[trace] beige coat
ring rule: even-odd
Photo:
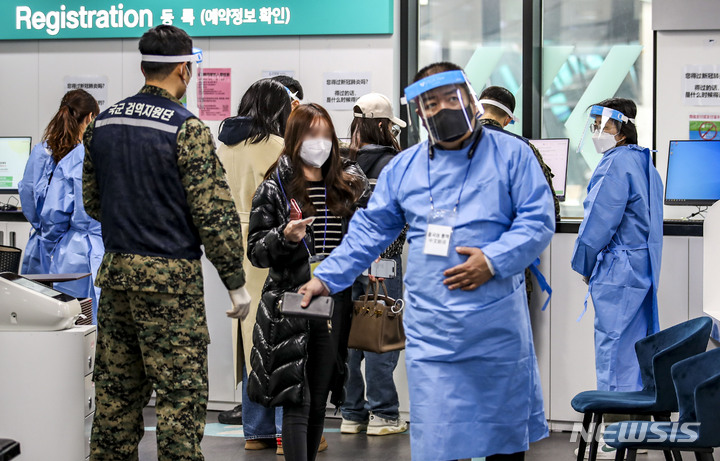
[[[265,173],[278,158],[284,146],[283,138],[271,134],[269,139],[256,144],[251,144],[246,141],[230,146],[220,143],[218,150],[218,155],[227,173],[227,178],[232,194],[240,215],[245,247],[247,251],[247,243],[249,216],[252,206],[252,199],[257,188],[263,180]],[[263,286],[269,270],[254,268],[245,255],[244,266],[246,277],[246,287],[252,299],[249,315],[244,321],[239,322],[240,329],[237,321],[233,320],[233,335],[236,346],[234,351],[236,384],[241,382],[243,365],[246,365],[248,374],[250,370],[250,352],[252,348],[252,333]]]

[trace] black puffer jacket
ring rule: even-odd
[[[283,317],[276,306],[285,291],[295,291],[310,279],[309,252],[303,244],[290,242],[285,239],[283,231],[289,220],[290,211],[288,202],[291,197],[286,197],[278,181],[278,175],[286,192],[292,176],[291,166],[288,157],[282,156],[275,173],[260,185],[253,199],[248,236],[248,258],[255,267],[269,268],[269,275],[264,286],[253,333],[253,348],[251,354],[252,371],[248,378],[248,394],[251,400],[269,407],[302,404],[303,400],[309,323],[306,319]],[[335,297],[336,312],[333,323],[333,333],[339,335],[339,351],[337,359],[337,368],[331,389],[331,402],[338,406],[342,401],[347,345],[352,307],[349,290]],[[366,204],[370,190],[368,180],[356,163],[344,159],[345,172],[360,177],[364,184],[365,191],[356,204],[348,204],[353,210]],[[305,239],[309,248],[314,248],[313,233],[309,231]],[[343,234],[347,232],[349,219],[343,219]]]

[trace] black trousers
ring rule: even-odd
[[[486,461],[524,461],[525,456],[525,452],[518,452],[511,454],[499,454],[493,455],[486,457]],[[463,461],[461,460],[452,460],[455,461]]]
[[[524,461],[525,456],[525,452],[519,452],[511,454],[500,454],[492,455],[486,458],[486,461]]]
[[[345,293],[334,297],[335,307],[332,324],[332,331],[329,331],[327,320],[311,320],[310,322],[303,404],[298,406],[284,406],[282,427],[283,447],[286,461],[315,461],[323,431],[328,395],[341,365],[338,360],[338,351],[340,347],[346,347],[349,328],[349,296]]]

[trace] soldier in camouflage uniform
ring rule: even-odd
[[[94,378],[96,387],[96,410],[91,441],[91,460],[138,460],[138,444],[144,433],[143,410],[155,389],[156,395],[158,459],[178,461],[203,460],[200,445],[204,431],[208,393],[207,348],[209,337],[205,313],[201,260],[201,244],[230,293],[236,311],[248,308],[250,300],[244,288],[243,253],[240,222],[222,166],[216,155],[210,130],[179,103],[190,79],[189,56],[193,43],[184,31],[171,26],[158,26],[141,37],[139,48],[144,55],[162,56],[171,62],[143,61],[142,68],[147,82],[138,94],[116,104],[98,116],[84,134],[85,155],[83,182],[84,204],[88,214],[101,222],[106,251],[97,278],[97,285],[103,289],[98,312],[98,340]]]
[[[513,117],[512,113],[515,109],[515,98],[507,89],[497,86],[492,86],[485,89],[480,96],[480,100],[490,100],[499,103],[509,109],[510,113],[507,113],[503,108],[487,103],[483,104],[484,113],[481,115],[480,124],[491,129],[503,130],[512,121]],[[542,169],[550,188],[554,191],[552,182],[553,174],[550,168],[544,161],[540,153],[534,145],[525,138],[517,136],[525,141],[531,148]],[[526,289],[529,305],[533,289],[533,284],[530,269],[525,270]],[[559,222],[561,218],[559,201],[556,195],[553,193],[556,222]],[[508,134],[515,136],[514,134],[508,132]]]

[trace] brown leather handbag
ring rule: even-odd
[[[377,281],[373,284],[369,284],[364,296],[354,302],[354,309],[348,344],[348,347],[370,352],[381,353],[404,349],[406,337],[403,326],[403,315],[404,303],[402,299],[395,300],[389,297],[385,283]],[[382,285],[384,296],[379,294],[379,286]]]

